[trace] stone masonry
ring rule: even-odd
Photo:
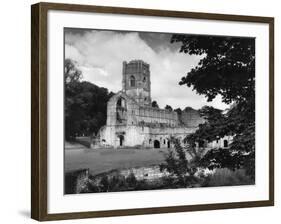
[[[151,106],[151,93],[150,70],[150,65],[140,60],[133,60],[128,63],[123,61],[122,84],[122,90],[117,93],[108,101],[107,108],[107,120],[106,125],[101,128],[92,147],[97,148],[111,147],[116,148],[132,147],[155,148],[170,148],[171,146],[170,138],[174,137],[182,139],[188,134],[193,133],[204,120],[197,111],[191,108],[190,110],[184,111],[180,114],[174,111],[157,108]]]

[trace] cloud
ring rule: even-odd
[[[105,87],[114,92],[121,90],[122,72],[122,62],[137,59],[141,59],[150,64],[151,76],[151,92],[153,100],[156,100],[162,108],[167,104],[171,105],[173,108],[190,106],[198,109],[207,104],[205,97],[196,94],[192,89],[185,86],[179,86],[178,83],[185,74],[199,62],[200,58],[199,56],[177,53],[173,47],[169,47],[170,44],[167,37],[158,34],[160,39],[157,44],[157,34],[151,35],[141,35],[136,32],[128,32],[98,31],[94,30],[81,33],[75,33],[67,32],[65,36],[65,57],[76,61],[79,68],[83,74],[83,79],[91,82],[99,86]],[[208,104],[222,109],[226,108],[219,98],[213,102]]]

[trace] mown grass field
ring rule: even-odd
[[[146,166],[155,165],[159,164],[164,161],[164,153],[167,152],[167,149],[110,149],[100,149],[96,150],[90,149],[78,144],[73,145],[69,144],[66,144],[67,147],[65,151],[65,170],[67,171],[79,169],[85,169],[89,168],[92,175],[104,172],[115,169],[124,169],[128,168]]]

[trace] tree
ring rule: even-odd
[[[187,106],[188,107],[184,107],[186,108],[182,111],[187,112],[193,111],[195,110],[191,107]]]
[[[219,93],[222,97],[223,102],[228,103],[239,101],[239,102],[254,98],[255,88],[255,38],[249,38],[232,37],[212,36],[185,35],[178,34],[180,35],[173,35],[170,42],[181,42],[180,52],[181,52],[193,55],[200,55],[203,57],[199,62],[199,64],[184,76],[180,82],[180,85],[186,85],[189,87],[193,86],[193,89],[199,94],[205,95],[209,101],[213,100]]]
[[[79,131],[79,118],[81,115],[82,111],[79,105],[79,101],[75,97],[77,94],[79,87],[79,83],[82,76],[81,70],[77,69],[77,68],[72,60],[66,58],[65,62],[64,67],[65,93],[65,136],[67,140],[71,140],[75,138],[75,134]]]
[[[81,135],[90,135],[93,133],[97,133],[101,126],[105,125],[106,121],[106,117],[107,103],[109,99],[114,93],[109,93],[107,89],[99,87],[89,82],[81,81],[82,74],[80,70],[76,68],[74,62],[67,58],[65,61],[65,138],[68,140],[74,140],[76,136]]]
[[[223,115],[221,110],[213,108],[213,107],[206,106],[199,110],[200,116],[204,118],[207,121],[202,124],[200,124],[198,129],[192,134],[186,136],[185,140],[188,144],[193,145],[201,140],[205,140],[209,142],[216,140],[225,136],[225,131],[221,132],[221,126],[225,125],[225,118]]]
[[[165,154],[165,163],[160,164],[160,171],[168,171],[170,175],[169,183],[174,187],[189,187],[193,184],[198,183],[199,179],[194,175],[198,170],[200,160],[202,156],[202,151],[193,147],[183,147],[178,139],[172,137],[170,140],[174,145],[174,149],[169,149],[167,154]],[[191,159],[187,159],[187,155],[189,155]]]
[[[181,108],[178,108],[173,111],[177,112],[178,115],[181,115],[182,113],[182,112]]]
[[[235,163],[225,163],[221,160],[219,165],[226,164],[231,164],[231,168],[244,167],[249,175],[254,176],[255,132],[255,38],[250,38],[211,36],[185,35],[172,35],[171,42],[181,42],[180,52],[187,53],[191,55],[201,55],[202,57],[198,65],[185,75],[178,84],[182,85],[186,85],[193,88],[199,95],[205,95],[208,101],[212,101],[217,95],[221,95],[222,101],[232,106],[226,114],[213,108],[202,108],[201,113],[208,121],[204,124],[200,125],[198,130],[193,134],[187,137],[186,141],[191,143],[199,139],[203,139],[210,142],[219,137],[230,135],[234,136],[233,142],[230,146],[228,159],[231,158]],[[211,151],[205,156],[209,156],[209,161],[222,154]],[[240,157],[241,161],[235,160],[238,154]]]
[[[70,59],[67,59],[66,58],[64,68],[65,66],[64,73],[65,83],[67,84],[80,81],[82,77],[82,72],[75,66],[75,62]]]
[[[159,108],[157,101],[152,101],[152,107],[157,108]]]
[[[167,105],[166,104],[165,109],[169,111],[173,111],[173,109],[170,105]]]

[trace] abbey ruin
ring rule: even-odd
[[[183,111],[180,114],[172,110],[162,109],[156,107],[152,107],[150,69],[150,65],[140,60],[135,60],[128,62],[123,62],[122,81],[122,90],[117,93],[108,101],[107,108],[107,120],[106,125],[101,128],[93,144],[93,148],[104,147],[122,148],[127,147],[158,148],[171,148],[170,137],[175,137],[183,140],[185,136],[195,131],[200,123],[204,122],[197,111],[191,108],[189,111]]]

